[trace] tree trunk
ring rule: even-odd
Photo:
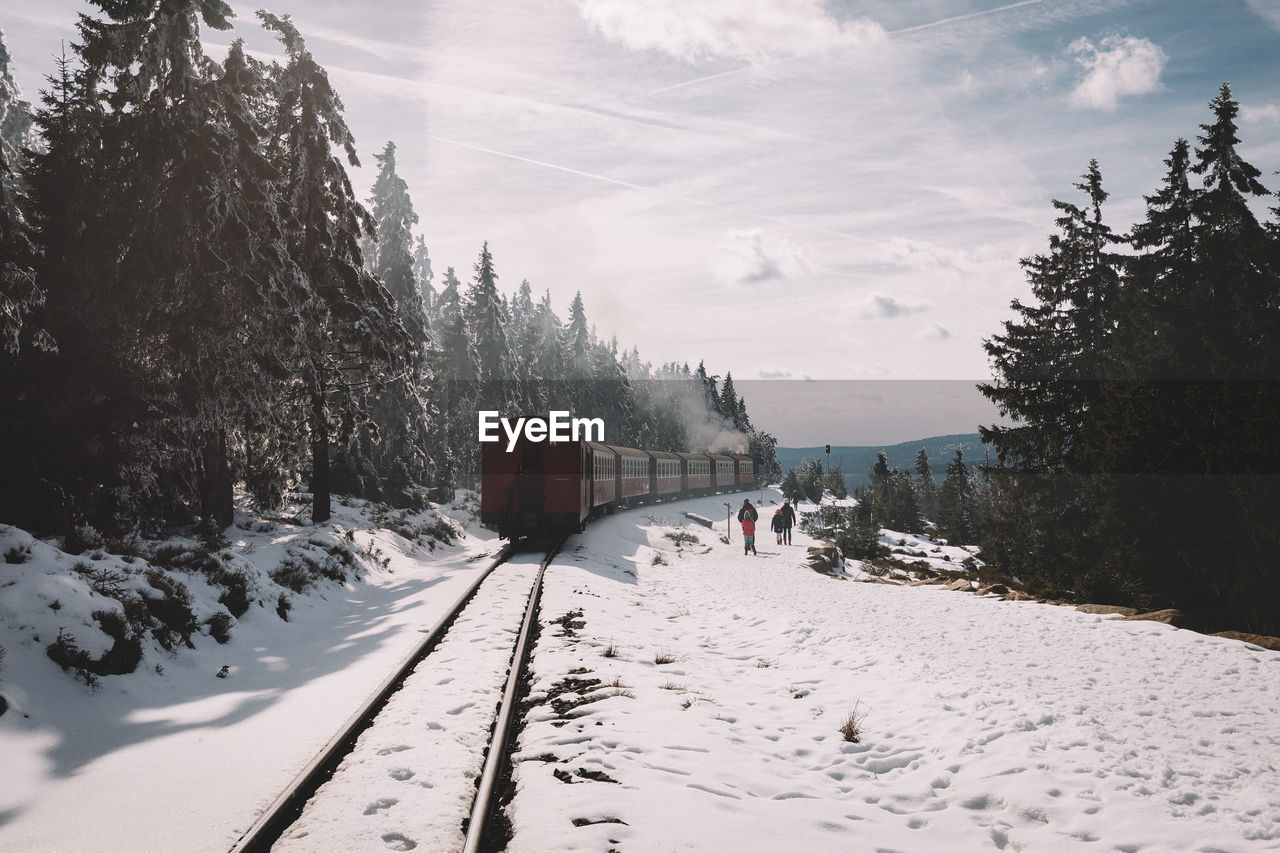
[[[234,523],[233,483],[229,469],[226,436],[225,431],[220,430],[206,441],[202,449],[203,479],[201,494],[201,514],[207,523],[211,523],[219,530],[224,529]]]
[[[313,500],[312,519],[314,523],[323,523],[331,518],[331,483],[329,459],[329,432],[324,391],[322,386],[319,390],[313,392],[312,404],[313,408],[312,419],[311,449],[313,458],[312,483]]]

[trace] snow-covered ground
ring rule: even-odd
[[[677,552],[660,509],[653,522],[622,514],[599,522],[547,573],[543,620],[574,613],[574,636],[544,630],[534,658],[538,691],[578,679],[587,703],[557,712],[548,701],[533,710],[521,742],[512,851],[579,850],[1183,850],[1280,849],[1280,654],[1151,622],[1123,622],[1045,604],[999,601],[933,588],[847,582],[802,568],[805,536],[788,548],[762,536],[757,557],[743,557],[738,530],[728,547],[697,525],[687,528],[701,541]],[[847,743],[839,730],[851,715],[861,718],[861,741]],[[692,501],[695,511],[717,518],[718,501]]]
[[[489,561],[483,556],[499,547],[483,530],[452,546],[422,547],[386,529],[371,530],[368,508],[336,507],[333,523],[324,526],[254,525],[255,531],[229,530],[231,562],[255,577],[250,592],[265,599],[233,623],[230,642],[223,646],[201,633],[193,637],[195,648],[169,653],[149,642],[143,662],[132,675],[103,677],[96,693],[58,668],[44,653],[62,626],[71,625],[80,645],[96,655],[111,645],[88,617],[110,603],[99,595],[89,596],[70,566],[81,561],[103,569],[137,568],[114,557],[72,557],[0,524],[0,553],[17,543],[32,546],[31,558],[20,564],[0,563],[0,644],[6,648],[0,690],[11,705],[0,719],[0,851],[225,851],[444,613]],[[326,581],[306,594],[287,593],[293,604],[285,623],[274,609],[280,588],[265,582],[264,574],[291,551],[304,554],[307,540],[343,542],[350,529],[365,579],[341,584]],[[212,612],[216,594],[198,575],[179,575],[190,589],[200,619]],[[454,512],[459,528],[469,513]],[[225,664],[230,677],[215,677]]]
[[[1280,653],[1149,622],[1126,622],[1033,602],[1004,602],[941,589],[860,583],[809,570],[802,533],[789,548],[758,536],[759,557],[743,556],[740,530],[687,524],[684,511],[724,520],[724,497],[626,511],[599,521],[571,541],[547,574],[527,726],[520,736],[511,850],[1009,850],[1234,851],[1280,849]],[[380,532],[378,542],[392,564],[320,597],[298,595],[287,626],[267,607],[241,617],[225,647],[203,636],[155,673],[151,657],[135,675],[107,677],[96,694],[61,672],[26,635],[44,623],[18,628],[0,588],[0,642],[9,649],[0,689],[14,704],[0,721],[0,851],[224,851],[479,570],[496,543],[476,536],[432,553]],[[366,736],[367,759],[356,759],[326,813],[313,812],[295,850],[450,849],[449,829],[464,809],[431,793],[469,770],[459,747],[475,740],[452,710],[493,700],[463,683],[469,671],[491,671],[502,656],[483,640],[496,620],[462,627],[422,668],[421,693],[405,696]],[[1,570],[31,572],[55,558],[37,543],[31,562]],[[841,729],[852,715],[861,724],[858,742],[845,741]],[[233,677],[212,678],[225,662]],[[495,603],[513,594],[495,587]],[[700,541],[676,543],[677,531]]]

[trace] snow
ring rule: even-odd
[[[932,587],[875,584],[815,573],[804,563],[809,539],[797,530],[789,548],[759,535],[759,557],[742,555],[738,524],[728,528],[721,496],[619,512],[572,538],[546,576],[527,723],[518,743],[511,851],[584,850],[1280,850],[1280,653],[1149,622],[1129,622],[1045,604],[996,600]],[[84,621],[92,608],[57,578],[71,559],[38,542],[28,563],[1,566],[0,630],[7,653],[0,688],[12,705],[0,719],[0,850],[225,850],[475,576],[497,544],[474,531],[456,546],[428,552],[349,514],[337,520],[392,559],[387,569],[372,563],[363,581],[296,596],[288,624],[269,607],[250,609],[224,647],[203,636],[171,659],[153,648],[134,675],[107,677],[95,694],[56,667],[42,652],[61,621]],[[422,666],[278,849],[454,849],[501,677],[530,572],[531,556],[481,587],[482,601]],[[888,531],[884,536],[957,571],[967,550]],[[247,535],[232,548],[265,565],[286,545],[280,532]],[[861,721],[861,741],[848,743],[839,731],[852,714]],[[0,552],[26,535],[0,527]],[[712,530],[687,522],[685,511],[718,520]],[[679,545],[667,536],[679,530],[701,540]],[[75,631],[86,648],[94,628]],[[768,493],[761,518],[777,506]],[[225,663],[231,678],[212,676]]]

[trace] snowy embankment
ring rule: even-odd
[[[758,557],[742,556],[738,529],[727,546],[702,527],[687,527],[701,542],[679,548],[667,536],[682,516],[659,508],[605,518],[571,543],[547,576],[529,722],[520,742],[512,851],[681,850],[1243,850],[1280,848],[1280,653],[1149,622],[1127,622],[1039,603],[998,601],[939,589],[849,582],[803,569],[806,536],[787,547],[761,536]],[[860,721],[860,742],[847,742],[840,731],[852,714]],[[715,518],[717,502],[708,499],[683,507]]]
[[[368,505],[336,506],[333,522],[321,526],[252,522],[227,530],[228,543],[213,552],[222,568],[243,578],[249,609],[229,623],[230,641],[217,643],[206,620],[222,611],[226,590],[205,571],[171,571],[186,587],[199,629],[167,651],[148,633],[142,643],[143,657],[133,674],[101,676],[95,691],[51,662],[45,650],[60,634],[74,634],[78,646],[95,658],[113,644],[91,614],[121,606],[91,589],[93,580],[109,580],[155,598],[144,558],[120,558],[97,548],[75,557],[0,524],[0,554],[15,548],[16,563],[0,563],[0,643],[5,649],[0,688],[9,705],[0,722],[0,851],[222,851],[227,849],[452,604],[498,548],[487,532],[475,531],[449,547],[414,534],[436,523],[436,513],[382,517]],[[319,578],[302,594],[280,585],[269,574],[311,568],[329,572],[329,552],[340,556],[349,577],[344,583]],[[444,507],[438,513],[460,529],[472,517],[468,507]],[[281,616],[281,595],[291,606]],[[215,677],[225,665],[229,677]]]

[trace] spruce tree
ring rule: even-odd
[[[731,372],[727,372],[720,389],[718,411],[725,420],[733,424],[738,414],[738,399],[732,378]]]
[[[39,251],[19,198],[23,195],[20,178],[24,165],[24,150],[30,143],[31,112],[29,103],[21,99],[19,89],[12,76],[9,55],[0,29],[0,358],[19,353],[25,318],[44,301],[44,293],[37,280],[35,268]],[[54,349],[54,343],[47,333],[40,333],[34,341],[42,350]]]
[[[955,457],[948,465],[945,477],[939,495],[938,524],[948,540],[954,543],[970,543],[974,541],[975,531],[973,522],[972,503],[974,490],[972,473],[963,459],[963,449],[957,449]]]
[[[937,511],[937,484],[930,465],[927,450],[922,447],[915,458],[915,488],[920,511],[923,516],[931,520],[935,519]]]
[[[412,343],[409,368],[392,377],[378,393],[372,407],[376,438],[369,436],[367,451],[380,487],[376,491],[394,505],[401,506],[409,499],[412,485],[430,480],[430,459],[427,454],[432,432],[427,389],[432,383],[432,368],[428,358],[433,352],[419,280],[415,272],[411,227],[418,222],[406,184],[396,171],[395,144],[389,141],[376,157],[379,169],[369,202],[375,225],[376,244],[371,270],[382,281],[394,301],[398,317]],[[353,447],[347,453],[357,457]]]
[[[1010,513],[1028,511],[1038,515],[1036,522],[1022,526],[1046,541],[1027,544],[1026,552],[1048,555],[1040,561],[1002,567],[1026,577],[1038,576],[1069,584],[1077,568],[1098,562],[1093,509],[1085,498],[1083,480],[1097,465],[1094,421],[1097,411],[1121,298],[1120,259],[1111,248],[1121,241],[1103,221],[1101,209],[1107,197],[1095,160],[1076,185],[1088,202],[1083,206],[1056,200],[1058,232],[1050,237],[1049,252],[1023,260],[1036,302],[1030,305],[1011,303],[1020,319],[1004,322],[1004,332],[984,342],[997,380],[978,387],[1014,425],[979,427],[984,442],[995,445],[999,463],[1013,468],[1018,487],[1005,490],[1027,502],[1022,508],[1008,507]],[[937,522],[945,528],[949,511],[946,494],[940,494]]]
[[[340,447],[367,421],[372,390],[409,364],[412,345],[386,288],[365,270],[359,246],[360,237],[373,233],[373,219],[354,197],[350,181],[336,147],[352,166],[358,165],[354,140],[344,120],[342,103],[289,17],[258,12],[262,25],[278,36],[288,54],[288,64],[274,67],[279,100],[272,150],[281,172],[294,223],[288,234],[290,250],[318,298],[307,308],[305,348],[299,368],[309,402],[305,416],[311,449],[312,518],[316,522],[328,521],[331,511],[330,453],[335,432]]]
[[[435,315],[435,304],[437,296],[433,283],[434,275],[429,254],[428,248],[422,235],[417,235],[413,248],[413,274],[420,292],[423,308],[429,319]]]
[[[478,408],[505,411],[507,402],[507,383],[511,357],[504,309],[497,286],[498,276],[486,241],[474,266],[474,278],[468,291],[464,310],[467,315],[467,324],[477,360],[477,372],[480,383]]]

